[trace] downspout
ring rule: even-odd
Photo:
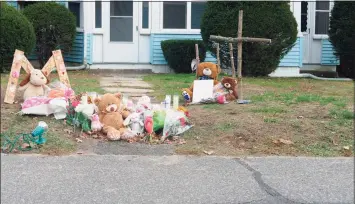
[[[353,81],[353,79],[347,78],[329,78],[319,77],[312,74],[306,73],[301,73],[303,74],[299,74],[299,77],[309,78],[321,80],[332,81]]]
[[[71,67],[73,66],[66,67],[67,70],[72,70],[70,71],[79,70],[86,70],[88,66],[87,61],[86,63],[86,59],[84,59],[84,64],[80,65],[81,66],[77,66]]]

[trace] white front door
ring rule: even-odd
[[[304,38],[303,49],[303,63],[315,64],[319,64],[320,62],[321,43],[321,39],[328,38],[328,33],[330,16],[332,5],[332,1],[328,0],[324,0],[320,1],[301,1],[301,30],[303,34]]]
[[[103,62],[110,63],[138,63],[138,20],[138,2],[131,0],[129,1],[102,1],[103,11],[103,28],[104,32],[103,39],[104,43],[103,58]]]

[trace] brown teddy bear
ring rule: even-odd
[[[49,79],[46,75],[45,73],[38,69],[34,69],[29,73],[28,73],[26,77],[20,84],[19,91],[24,91],[23,98],[25,100],[32,97],[39,96],[43,96],[51,89],[45,84],[49,84]]]
[[[220,67],[216,64],[209,62],[201,62],[203,63],[199,63],[196,72],[196,80],[214,80],[214,85],[218,84],[219,83],[217,79],[221,71]],[[193,91],[193,83],[190,88],[185,88],[182,90],[182,94],[185,100],[189,102],[192,101]]]
[[[121,137],[125,130],[123,123],[124,119],[131,113],[125,110],[122,110],[121,97],[122,97],[120,93],[113,94],[111,93],[105,93],[101,98],[97,98],[95,99],[95,103],[98,108],[98,111],[99,119],[103,126],[102,130],[103,130],[104,134],[106,134],[108,139],[110,140],[114,140],[125,139]]]
[[[237,88],[237,80],[231,77],[223,77],[221,81],[221,85],[222,84],[224,88],[228,90],[228,94],[225,95],[227,101],[232,101],[238,99]]]

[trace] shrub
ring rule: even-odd
[[[60,49],[64,52],[70,51],[74,41],[76,33],[76,19],[74,15],[64,6],[54,2],[42,2],[33,4],[26,7],[23,12],[28,19],[33,24],[36,35],[36,48],[35,50],[39,61],[42,67],[44,65],[52,54],[52,51],[56,49]]]
[[[290,51],[297,39],[297,23],[291,11],[288,2],[282,1],[277,2],[259,1],[208,1],[201,22],[201,33],[203,40],[207,47],[207,50],[211,52],[213,56],[216,56],[216,50],[213,46],[213,42],[209,40],[210,35],[218,35],[226,37],[237,37],[238,27],[238,22],[239,10],[243,10],[243,37],[247,37],[268,38],[272,40],[271,45],[247,42],[243,43],[243,51],[242,74],[246,76],[266,76],[275,70],[278,66],[282,58]],[[227,43],[220,43],[220,60],[222,68],[230,68],[229,48]],[[234,45],[234,55],[235,65],[237,65],[237,46]]]
[[[0,16],[0,62],[0,72],[8,71],[11,69],[11,65],[13,58],[15,50],[18,49],[24,51],[26,55],[32,51],[35,45],[35,33],[32,25],[27,19],[24,15],[11,6],[2,3],[0,10],[1,15]]]
[[[191,73],[191,61],[196,58],[195,49],[195,44],[198,44],[199,50],[199,54],[200,62],[204,62],[206,55],[206,49],[202,41],[203,40],[166,40],[161,42],[161,46],[163,53],[164,56],[169,66],[177,73]]]
[[[343,2],[335,1],[334,6],[331,12],[330,22],[329,29],[329,39],[334,47],[335,51],[335,55],[339,56],[341,65],[339,70],[340,74],[354,79],[355,59],[355,6],[355,2]]]

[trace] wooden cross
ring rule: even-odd
[[[243,100],[242,89],[242,43],[245,42],[252,42],[267,43],[271,43],[271,39],[259,38],[246,37],[242,37],[243,16],[243,10],[240,10],[239,13],[238,32],[238,36],[237,38],[218,36],[212,35],[211,34],[210,39],[216,41],[222,41],[229,42],[230,55],[231,59],[232,75],[233,78],[236,78],[235,73],[234,61],[233,52],[233,48],[232,43],[237,43],[238,49],[238,59],[237,57],[238,63],[238,80],[239,96],[240,100]],[[218,59],[219,57],[219,52],[217,55]],[[217,58],[218,62],[219,64],[219,58],[218,60]],[[219,49],[217,49],[218,53]]]

